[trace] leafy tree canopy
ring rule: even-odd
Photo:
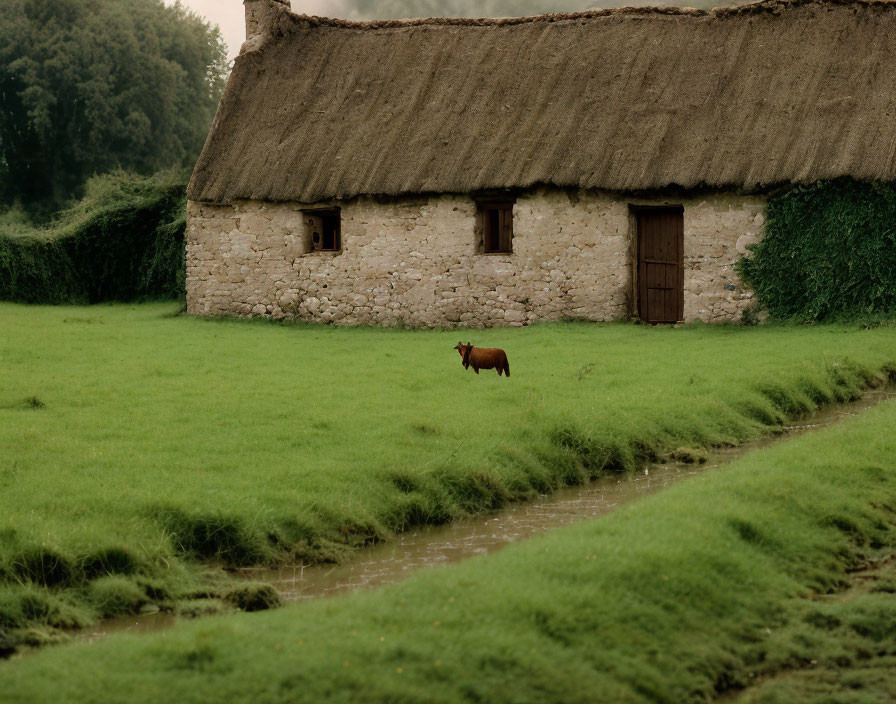
[[[201,149],[227,76],[226,48],[218,30],[184,8],[179,2],[167,7],[159,0],[7,0],[0,15],[0,202],[20,202],[32,212],[50,212],[81,193],[89,176],[122,168],[144,173],[188,165]]]

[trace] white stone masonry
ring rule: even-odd
[[[632,200],[602,193],[541,189],[518,198],[513,209],[513,254],[476,254],[475,204],[471,197],[450,195],[386,201],[364,197],[341,203],[312,204],[341,207],[341,248],[339,252],[309,252],[301,211],[311,204],[241,201],[228,206],[189,202],[187,238],[187,306],[190,314],[287,317],[347,325],[470,326],[522,325],[538,320],[554,320],[566,317],[604,322],[636,315],[633,277],[636,235],[629,204],[664,204],[663,200]],[[732,266],[748,244],[760,238],[765,208],[763,198],[720,195],[667,201],[684,206],[685,320],[737,320],[753,294],[743,289]]]

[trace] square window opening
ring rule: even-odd
[[[339,210],[315,210],[313,211],[303,211],[303,218],[305,226],[305,232],[308,251],[341,251],[341,219]]]

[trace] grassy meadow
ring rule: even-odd
[[[443,522],[570,485],[685,447],[737,443],[774,430],[782,420],[823,403],[850,399],[896,370],[896,328],[686,326],[681,329],[563,323],[479,331],[427,331],[272,324],[264,321],[204,320],[177,315],[177,304],[79,307],[0,306],[0,486],[0,645],[42,641],[58,627],[74,626],[151,603],[168,608],[182,601],[219,593],[202,566],[341,560],[354,548],[418,524]],[[507,349],[512,377],[464,371],[454,345],[460,340]]]
[[[101,642],[57,648],[0,665],[0,701],[12,703],[55,701],[62,691],[69,702],[367,702],[706,702],[724,696],[724,701],[808,703],[891,702],[896,691],[896,571],[893,566],[896,525],[896,405],[891,401],[831,428],[752,452],[731,464],[624,507],[603,519],[579,523],[455,566],[424,570],[405,582],[381,590],[304,603],[258,614],[237,614],[184,623],[160,635],[114,637]],[[705,359],[741,338],[740,349],[756,343],[739,331],[701,330],[659,332],[655,340],[685,339]],[[655,331],[614,327],[583,330],[583,336],[644,340]],[[541,341],[571,332],[558,326],[507,337],[524,349],[528,334]],[[768,331],[756,336],[781,351],[791,331]],[[817,353],[831,331],[814,333]],[[274,336],[297,331],[273,330]]]

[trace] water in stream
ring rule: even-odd
[[[567,488],[533,501],[511,505],[494,514],[471,517],[442,526],[417,528],[400,535],[394,540],[360,550],[351,561],[340,565],[299,566],[279,569],[241,570],[240,574],[252,580],[272,584],[287,601],[324,597],[355,589],[375,587],[400,581],[418,569],[457,562],[469,557],[496,551],[510,543],[574,522],[603,515],[621,505],[662,489],[678,481],[729,463],[743,454],[799,433],[826,427],[848,416],[856,415],[886,399],[896,398],[896,389],[889,387],[869,391],[859,400],[851,404],[826,407],[787,427],[785,436],[768,437],[741,446],[714,450],[704,465],[652,464],[637,473],[609,476],[579,487]],[[166,612],[148,615],[123,617],[101,623],[84,633],[86,638],[95,639],[114,632],[159,630],[176,623],[177,617]]]

